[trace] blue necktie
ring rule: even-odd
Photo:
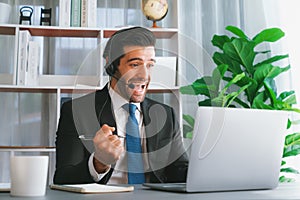
[[[143,163],[142,152],[141,141],[139,131],[138,122],[135,116],[135,112],[137,108],[135,104],[129,104],[129,112],[128,121],[126,125],[126,148],[127,152],[128,180],[128,184],[140,184],[145,182],[144,169]]]

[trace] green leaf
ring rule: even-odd
[[[215,46],[221,49],[222,50],[223,50],[223,46],[226,42],[230,42],[230,38],[228,36],[224,35],[218,36],[220,35],[214,35],[212,41],[211,41],[213,45],[214,46]]]
[[[236,98],[245,90],[252,84],[250,82],[249,84],[242,87],[237,91],[235,92],[231,92],[230,94],[226,95],[225,99],[225,103],[227,104],[223,104],[223,107],[229,107],[234,99]]]
[[[212,79],[212,78],[208,76],[205,76],[199,79],[194,82],[193,83],[192,85],[196,95],[201,94],[206,96],[209,97],[211,96],[211,92],[209,88],[209,86],[213,84]]]
[[[282,168],[281,167],[280,172],[291,173],[295,174],[299,174],[299,171],[295,169],[291,168]]]
[[[296,103],[294,102],[296,101],[294,96],[292,95],[289,97],[285,96],[290,94],[288,93],[290,92],[284,93],[283,93],[281,97],[276,98],[276,87],[275,82],[274,80],[270,78],[266,78],[264,81],[264,85],[266,90],[265,93],[270,98],[271,104],[272,107],[277,110],[282,110],[298,112],[300,113],[300,110],[297,108],[292,108],[292,104]],[[285,98],[283,101],[282,98],[285,97]]]
[[[218,66],[216,66],[218,67],[214,69],[212,73],[212,80],[214,85],[216,89],[217,92],[219,89],[220,82],[226,72],[228,68],[228,65],[223,64]]]
[[[248,76],[243,77],[240,81],[239,81],[235,84],[238,85],[240,87],[244,87],[242,86],[246,85],[251,82],[251,85],[246,89],[245,93],[247,97],[248,102],[249,100],[250,105],[252,104],[253,100],[257,94],[258,93],[257,84],[256,80],[255,80]]]
[[[273,107],[266,104],[262,101],[260,100],[254,99],[252,106],[252,108],[259,109],[264,109],[271,110],[275,109]]]
[[[195,122],[193,117],[191,115],[187,115],[183,114],[183,119],[192,127],[194,127],[194,122]]]
[[[188,132],[187,134],[186,132],[185,138],[192,139],[193,137],[193,132]]]
[[[257,54],[266,54],[271,53],[271,50],[266,50],[262,51],[256,51]]]
[[[296,100],[295,92],[293,91],[287,91],[283,92],[279,95],[278,100],[280,100],[284,102],[289,105],[292,105],[297,103]]]
[[[277,96],[276,91],[277,89],[276,88],[275,81],[271,78],[265,78],[264,83],[264,85],[266,89],[266,91],[271,101],[272,105],[275,105],[277,101],[276,94]]]
[[[288,178],[284,176],[280,176],[279,181],[279,182],[284,183],[295,182],[295,179],[291,178]]]
[[[284,59],[289,57],[287,53],[286,55],[277,55],[268,59],[265,60],[261,62],[256,64],[255,66],[254,64],[254,68],[258,67],[258,66],[266,64],[270,64],[277,61]]]
[[[245,102],[238,98],[235,98],[234,101],[238,104],[244,108],[250,108],[250,106]]]
[[[266,98],[264,96],[264,92],[260,92],[257,96],[255,96],[254,100],[253,98],[252,108],[261,109],[267,109],[272,110],[275,109],[271,106],[266,104],[265,103]]]
[[[251,83],[244,87],[239,90],[240,91],[229,93],[231,94],[226,94],[226,92],[229,88],[232,85],[236,83],[242,79],[244,76],[245,78],[245,73],[241,73],[234,76],[224,87],[219,93],[217,97],[213,98],[211,102],[213,106],[222,107],[226,107],[230,106],[231,102],[244,90],[248,87]],[[228,100],[232,99],[231,100],[231,101]],[[228,102],[229,104],[226,103]]]
[[[289,66],[285,68],[281,68],[277,66],[274,66],[270,64],[263,64],[256,68],[256,71],[254,73],[254,78],[258,84],[258,90],[262,85],[263,87],[263,83],[266,78],[270,78],[272,79],[279,75],[280,74],[284,72],[289,70],[290,68]]]
[[[285,91],[280,94],[278,98],[283,101],[284,101],[290,98],[291,97],[293,97],[296,101],[295,95],[295,91],[291,90],[293,91]],[[296,103],[296,102],[297,101],[293,102]]]
[[[288,146],[298,144],[300,145],[300,133],[292,133],[294,134],[290,134],[286,136],[285,141],[285,146]]]
[[[300,133],[294,133],[286,136],[285,141],[283,156],[284,158],[286,157],[299,155],[300,153]]]
[[[248,39],[248,38],[242,30],[237,27],[233,26],[227,26],[226,29],[227,30],[236,35],[240,37],[241,38]]]
[[[281,166],[282,166],[286,165],[286,161],[283,161],[282,159]]]
[[[254,70],[253,67],[253,62],[256,54],[254,51],[254,43],[252,42],[247,41],[243,39],[235,39],[230,43],[225,43],[223,49],[224,49],[224,53],[228,55],[231,58],[239,63],[246,68],[246,71],[251,75],[252,75]]]
[[[300,154],[300,145],[292,145],[288,146],[285,148],[284,149],[283,157],[286,158],[284,157],[296,156]]]
[[[289,118],[288,120],[287,127],[287,129],[291,128],[292,122]]]
[[[189,136],[188,135],[193,132],[193,127],[187,126],[189,125],[184,124],[183,127],[183,136],[184,138],[188,138]]]
[[[225,98],[224,95],[221,94],[215,98],[214,97],[211,101],[212,106],[217,107],[224,107],[223,103]]]
[[[213,94],[214,90],[210,91],[212,89],[208,87],[210,86],[208,85],[212,85],[212,78],[207,76],[200,78],[195,81],[190,85],[181,87],[180,90],[180,91],[182,94],[195,95],[200,95],[198,94],[204,95],[208,97],[209,97]]]
[[[300,109],[296,108],[293,108],[289,109],[285,109],[289,111],[293,111],[299,113],[300,113]]]
[[[245,73],[241,73],[236,75],[225,85],[225,86],[221,91],[221,93],[225,94],[225,93],[230,86],[236,83],[241,80],[241,79],[245,77]]]
[[[198,106],[212,106],[212,104],[211,99],[205,99],[207,100],[200,101],[198,102]]]
[[[219,65],[224,64],[228,65],[228,67],[229,71],[235,74],[238,74],[243,72],[239,63],[231,58],[227,55],[223,53],[217,52],[215,52],[213,56],[213,61],[214,59],[215,64]]]
[[[179,91],[183,94],[194,95],[196,95],[194,90],[192,86],[193,85],[186,85],[188,86],[184,86],[180,87]]]
[[[278,40],[284,36],[285,35],[283,31],[281,29],[277,28],[268,28],[270,29],[266,29],[257,34],[253,39],[254,43],[255,41],[255,46],[263,42],[274,42]]]
[[[229,81],[224,87],[221,91],[220,93],[223,94],[225,94],[230,87],[234,84],[235,84],[241,80],[241,79],[245,77],[245,73],[240,73],[242,74],[238,74],[233,77],[234,78],[229,79]]]

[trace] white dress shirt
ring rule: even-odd
[[[109,94],[111,98],[112,104],[112,109],[114,113],[114,118],[116,121],[117,130],[117,134],[121,136],[126,136],[126,125],[128,118],[129,113],[121,106],[129,102],[112,89],[109,85]],[[124,152],[116,163],[113,173],[108,183],[111,184],[127,184],[127,159],[125,155],[126,149],[125,138],[120,138],[124,146],[125,151]],[[143,123],[143,116],[141,110],[140,103],[134,103],[137,107],[136,113],[136,117],[139,124],[140,135],[142,144],[143,152],[144,154],[146,151],[146,146],[145,129]],[[89,159],[88,165],[90,173],[96,183],[107,174],[109,170],[108,169],[106,173],[98,174],[94,168],[93,161],[94,153],[92,153]],[[146,170],[149,168],[148,160],[145,153],[144,156],[144,166]]]

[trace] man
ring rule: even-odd
[[[107,62],[105,68],[110,77],[110,81],[103,89],[96,92],[63,104],[57,132],[56,145],[56,169],[54,177],[54,183],[61,184],[90,183],[95,182],[103,184],[110,183],[129,183],[158,182],[185,182],[187,170],[188,160],[184,150],[178,122],[172,108],[145,97],[151,77],[151,69],[155,64],[155,37],[152,32],[147,29],[139,27],[134,27],[116,32],[107,43],[103,56]],[[92,141],[82,141],[78,135],[88,135],[93,137]],[[93,148],[88,148],[87,142],[93,143]],[[133,132],[139,136],[132,137],[129,132]],[[139,166],[142,171],[132,168],[132,162],[135,168]],[[134,163],[141,160],[139,164]],[[130,139],[134,138],[135,143]]]

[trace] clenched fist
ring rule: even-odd
[[[102,173],[109,169],[110,165],[116,163],[116,162],[120,157],[124,151],[124,148],[122,143],[118,136],[112,134],[115,129],[114,127],[111,127],[105,124],[96,132],[95,138],[94,136],[93,141],[95,149],[94,160],[94,164],[95,168],[98,173]]]

